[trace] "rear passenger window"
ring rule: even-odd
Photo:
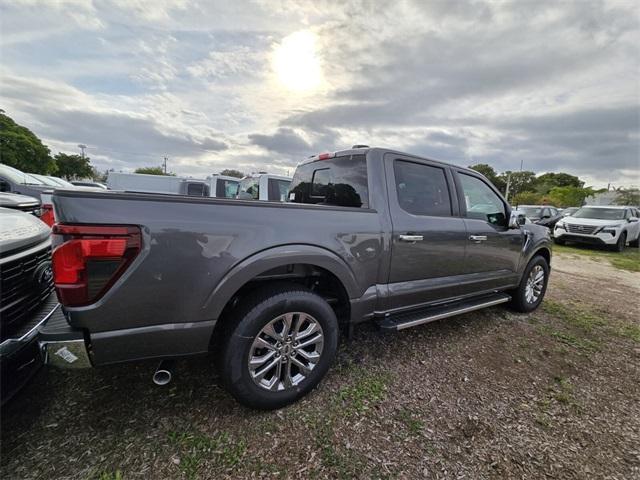
[[[397,159],[394,163],[394,173],[397,196],[400,207],[409,213],[416,215],[435,216],[448,216],[452,215],[450,196],[445,171],[441,168]]]
[[[288,198],[289,202],[361,208],[368,208],[368,185],[366,159],[365,155],[348,155],[326,160],[316,161],[301,165],[297,168],[289,190]]]

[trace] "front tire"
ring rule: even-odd
[[[252,408],[267,410],[281,408],[296,401],[311,391],[326,374],[336,355],[338,342],[338,322],[333,310],[323,298],[303,287],[295,284],[278,284],[259,290],[242,300],[242,306],[231,312],[227,321],[237,321],[236,325],[228,328],[222,351],[220,366],[222,380],[227,390],[241,403]]]
[[[518,312],[527,313],[533,311],[538,308],[542,301],[546,292],[550,271],[548,263],[546,259],[540,255],[536,255],[531,259],[524,272],[520,284],[517,289],[510,292],[512,296],[511,307]]]
[[[564,246],[566,244],[565,240],[564,240],[560,238],[554,238],[554,243],[559,245]]]
[[[620,253],[624,251],[626,245],[626,241],[627,237],[626,232],[622,232],[618,240],[614,246],[613,245],[613,250]]]

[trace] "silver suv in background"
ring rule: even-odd
[[[565,217],[556,224],[554,231],[554,239],[557,244],[563,245],[567,242],[584,243],[594,245],[607,246],[619,252],[623,251],[627,243],[633,247],[639,247],[640,231],[639,212],[635,207],[621,206],[586,206],[581,208],[571,216]]]

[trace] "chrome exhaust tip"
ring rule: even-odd
[[[161,361],[153,375],[152,379],[155,384],[159,386],[163,386],[169,384],[172,378],[171,362],[165,361]]]

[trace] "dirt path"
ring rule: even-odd
[[[640,274],[617,271],[607,263],[569,255],[557,255],[544,307],[530,315],[518,315],[500,307],[392,334],[382,334],[370,325],[358,328],[354,340],[342,344],[337,364],[318,390],[297,404],[277,412],[252,412],[237,405],[218,385],[207,358],[182,362],[177,368],[175,381],[167,388],[154,387],[150,381],[154,362],[77,372],[44,370],[2,414],[1,477],[13,479],[312,478],[460,478],[483,479],[596,478],[623,479],[640,478],[640,327],[637,307]]]

